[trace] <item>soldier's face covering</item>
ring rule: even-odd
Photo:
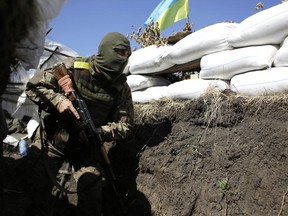
[[[115,32],[111,32],[111,33],[106,34],[100,43],[98,50],[98,53],[95,59],[96,66],[100,68],[107,78],[112,81],[118,78],[122,73],[124,69],[128,62],[128,59],[131,54],[131,49],[129,40],[123,35],[119,33]]]

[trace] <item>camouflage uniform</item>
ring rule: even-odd
[[[64,159],[68,159],[75,170],[74,176],[77,182],[78,208],[78,215],[101,215],[101,192],[102,188],[101,181],[103,174],[101,166],[99,162],[99,154],[95,146],[89,144],[89,142],[77,126],[77,122],[70,113],[59,113],[57,107],[67,98],[58,83],[53,74],[54,67],[51,67],[33,77],[28,83],[26,89],[26,93],[29,98],[38,105],[42,112],[45,128],[44,139],[47,146],[48,162],[51,172],[56,175]],[[113,32],[106,35],[100,43],[97,55],[87,58],[80,57],[74,58],[68,58],[63,62],[68,70],[72,73],[78,89],[86,103],[92,119],[96,127],[101,128],[102,137],[104,141],[121,141],[129,136],[134,123],[134,113],[131,92],[126,80],[126,75],[122,73],[128,61],[128,57],[119,56],[114,49],[128,50],[130,53],[130,44],[126,37],[118,33]],[[45,172],[39,168],[43,165],[40,160],[33,174],[31,190],[32,204],[34,207],[30,214],[33,215],[33,211],[39,216],[39,210],[44,208],[47,204],[52,185],[46,187],[50,180]],[[39,130],[35,137],[34,146],[41,147],[39,135]],[[33,153],[30,153],[30,157],[33,158]]]

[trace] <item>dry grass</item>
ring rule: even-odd
[[[170,115],[176,115],[180,111],[185,109],[187,104],[194,102],[204,103],[205,112],[204,115],[204,119],[207,127],[216,125],[224,121],[229,121],[229,119],[223,119],[227,114],[233,107],[238,106],[243,112],[243,119],[246,111],[253,107],[253,111],[255,115],[261,110],[269,108],[281,104],[277,109],[287,109],[288,105],[288,94],[284,94],[268,96],[241,96],[234,93],[228,92],[224,93],[214,88],[212,88],[207,90],[205,94],[200,97],[196,99],[186,100],[174,100],[165,98],[161,100],[152,103],[140,104],[134,104],[135,112],[136,114],[135,119],[137,123],[143,123],[149,121],[157,121],[162,119]]]
[[[185,105],[185,103],[179,101],[175,101],[167,98],[163,98],[163,99],[151,103],[139,104],[134,104],[134,109],[136,114],[137,113],[135,121],[141,123],[149,121],[156,121],[161,119],[167,115],[168,110],[170,115],[172,113],[175,112],[176,114],[179,109],[183,109]]]
[[[255,105],[259,105],[257,106],[262,107],[263,106],[268,107],[275,104],[275,103],[288,104],[288,94],[284,93],[286,94],[273,95],[267,96],[261,96],[249,97],[245,97],[246,101],[246,105],[248,106]]]
[[[236,101],[242,104],[238,105],[241,106],[244,112],[252,107],[256,107],[255,115],[257,115],[258,111],[262,109],[268,109],[273,106],[277,106],[280,104],[282,105],[277,108],[282,109],[287,109],[288,105],[288,94],[283,94],[264,96],[242,96],[234,94],[235,95],[227,95],[214,89],[209,90],[211,91],[207,91],[205,95],[203,95],[205,101],[210,100],[207,103],[205,118],[209,127],[212,122],[221,122],[223,117],[227,112],[230,108],[232,104]]]
[[[221,92],[214,88],[211,88],[210,90],[209,88],[203,96],[206,107],[206,111],[204,115],[205,121],[206,123],[207,121],[207,127],[211,126],[212,122],[216,123],[222,121],[222,118],[226,111],[227,106],[224,107],[223,99],[223,95]]]

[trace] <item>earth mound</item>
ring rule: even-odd
[[[288,215],[288,203],[287,199],[288,187],[288,176],[287,172],[288,162],[288,115],[287,111],[288,103],[288,95],[275,96],[243,97],[230,92],[211,92],[195,100],[172,101],[164,100],[146,104],[135,104],[135,127],[132,137],[128,140],[115,146],[106,146],[117,178],[116,185],[119,194],[125,196],[124,200],[128,215],[178,216],[233,215],[251,215],[255,216]],[[10,198],[11,203],[5,204],[6,213],[10,211],[9,216],[22,214],[13,214],[11,209],[15,211],[25,208],[24,204],[15,208],[15,202],[20,199],[25,200],[25,179],[29,177],[18,168],[26,162],[21,162],[6,150],[4,154],[5,175],[4,182],[4,198]],[[54,215],[60,214],[60,205],[66,211],[66,215],[73,215],[73,211],[77,198],[73,195],[67,195],[65,204],[58,205]],[[108,195],[105,202],[108,206],[106,215],[119,215],[111,210],[111,200]],[[74,187],[71,179],[66,186],[72,190]],[[23,191],[22,195],[18,193],[12,191]],[[67,214],[67,204],[70,210]]]

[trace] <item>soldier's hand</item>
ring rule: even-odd
[[[66,100],[63,100],[57,108],[60,113],[67,112],[67,111],[72,113],[76,118],[76,119],[80,119],[80,117],[77,111],[70,100],[68,99],[64,99]]]
[[[72,82],[72,81],[69,75],[67,75],[63,76],[60,80],[59,78],[58,83],[62,88],[66,95],[68,95],[70,93],[76,91],[73,89]]]

